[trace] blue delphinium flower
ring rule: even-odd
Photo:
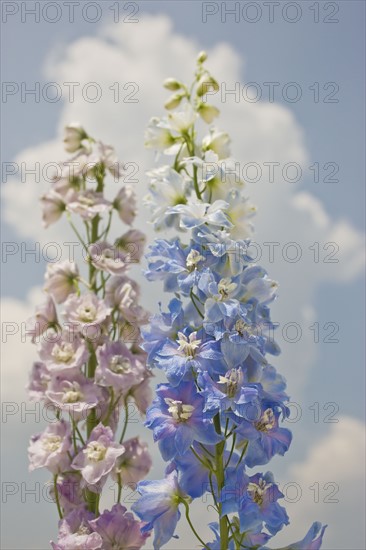
[[[143,327],[141,331],[143,338],[142,348],[147,352],[147,363],[150,367],[154,366],[155,355],[164,344],[167,338],[176,338],[179,331],[184,329],[185,325],[185,317],[182,302],[176,298],[173,298],[168,305],[169,312],[161,312],[158,314],[151,317],[149,328]]]
[[[199,378],[199,383],[206,400],[205,411],[209,411],[214,414],[231,410],[239,416],[243,415],[245,411],[244,405],[254,400],[258,396],[258,391],[256,387],[248,385],[243,385],[244,374],[241,368],[234,369],[227,370],[225,376],[219,375],[218,379],[214,380],[207,372],[203,373]]]
[[[223,506],[222,513],[226,515],[233,512],[239,514],[240,526],[241,532],[260,529],[264,526],[273,536],[285,525],[289,523],[288,517],[284,508],[278,504],[277,500],[284,497],[274,482],[273,476],[269,471],[265,474],[256,474],[250,477],[244,472],[243,466],[236,469],[228,468],[225,474],[225,484],[220,497]]]
[[[324,533],[327,526],[323,526],[318,522],[314,522],[305,536],[301,541],[294,543],[290,544],[290,545],[278,550],[319,550],[321,546]]]
[[[156,391],[157,396],[146,412],[146,426],[153,430],[154,440],[159,442],[159,447],[164,460],[172,460],[177,454],[182,455],[187,452],[194,441],[206,444],[214,444],[220,441],[221,437],[216,433],[212,419],[204,411],[205,401],[203,396],[197,390],[193,381],[181,382],[176,388],[166,384],[159,384]]]
[[[268,463],[275,454],[284,455],[290,445],[292,439],[292,435],[289,429],[279,427],[279,419],[281,412],[273,407],[262,407],[256,410],[256,417],[253,421],[243,420],[235,430],[239,439],[247,445],[245,457],[245,463],[250,467],[261,465]]]
[[[180,331],[175,342],[168,338],[155,357],[155,363],[157,367],[165,370],[169,382],[174,386],[178,385],[183,379],[192,379],[196,377],[197,373],[208,370],[212,372],[222,372],[225,368],[222,354],[219,343],[212,339],[203,342],[197,336],[197,332],[191,332],[188,336]]]
[[[148,268],[145,272],[146,278],[151,281],[160,280],[164,280],[164,290],[170,292],[181,292],[183,295],[188,296],[192,288],[197,285],[200,275],[200,271],[209,264],[208,257],[202,247],[193,243],[191,245],[183,247],[179,239],[169,241],[158,239],[154,244],[150,246],[150,250],[146,257],[148,261]]]
[[[178,484],[177,472],[173,471],[163,479],[156,481],[142,481],[138,483],[137,489],[141,497],[137,502],[133,504],[132,509],[140,518],[145,524],[141,530],[144,534],[154,528],[155,535],[154,540],[154,549],[158,550],[171,539],[173,535],[180,516],[179,505],[187,496],[181,490]]]

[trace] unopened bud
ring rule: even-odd
[[[167,110],[172,110],[178,107],[180,104],[184,95],[182,94],[175,94],[171,96],[170,97],[166,102],[164,106]]]
[[[164,81],[163,86],[167,89],[173,91],[175,91],[181,89],[182,85],[182,84],[177,81],[176,79],[172,78],[168,78]]]
[[[205,51],[201,51],[198,55],[197,60],[198,63],[204,63],[207,59],[207,53]]]
[[[201,97],[209,92],[215,92],[219,91],[219,85],[215,79],[211,76],[206,74],[202,76],[198,84],[197,88],[197,92],[196,92],[198,97]]]

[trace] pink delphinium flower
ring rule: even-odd
[[[40,468],[45,467],[54,474],[60,473],[67,468],[70,462],[68,452],[71,447],[71,443],[70,426],[66,421],[62,420],[61,421],[51,424],[40,434],[32,436],[28,451],[30,465],[29,467],[30,471]]]
[[[124,253],[129,256],[130,263],[135,263],[139,262],[143,254],[146,241],[146,236],[140,231],[136,229],[131,229],[124,234],[116,240],[115,246]]]
[[[118,340],[117,342],[108,342],[97,350],[98,365],[95,374],[96,383],[105,386],[110,386],[114,388],[117,393],[122,391],[125,396],[131,387],[141,382],[143,378],[144,369],[124,343]]]
[[[105,322],[112,309],[107,307],[104,301],[100,299],[93,293],[88,293],[80,296],[71,295],[65,303],[65,308],[64,315],[66,319],[75,330],[81,331],[84,335],[91,339],[100,334],[100,325]]]
[[[100,492],[108,476],[114,467],[116,462],[117,458],[123,454],[125,450],[124,446],[114,442],[114,437],[111,428],[98,424],[91,433],[85,447],[77,455],[72,462],[71,467],[80,472],[88,488],[94,492]]]
[[[56,303],[60,304],[66,300],[70,294],[75,293],[76,289],[75,283],[76,283],[79,277],[79,271],[77,265],[73,262],[66,261],[53,264],[47,264],[47,271],[45,277],[45,285],[44,290],[48,292],[54,299]]]
[[[61,332],[55,332],[52,339],[49,334],[42,342],[39,353],[41,359],[51,373],[60,372],[67,370],[80,368],[89,358],[89,353],[84,340],[78,334],[66,329]]]
[[[47,297],[44,303],[40,305],[36,308],[36,312],[34,316],[28,319],[26,325],[26,331],[27,335],[31,336],[32,343],[35,343],[38,337],[42,335],[46,330],[50,328],[54,328],[57,324],[57,314],[56,310],[55,305],[51,297]]]
[[[48,399],[61,410],[70,413],[75,420],[85,419],[89,410],[95,408],[103,399],[103,394],[102,389],[95,385],[94,382],[80,373],[80,374],[68,377],[65,375],[56,376],[51,381],[50,387],[45,394]]]
[[[127,268],[130,261],[128,254],[106,242],[98,241],[89,246],[88,251],[91,263],[97,268],[113,275],[117,275],[123,273]]]
[[[151,457],[148,451],[147,443],[141,443],[138,437],[134,437],[124,442],[125,451],[118,459],[115,467],[112,473],[112,476],[117,482],[118,478],[122,481],[124,485],[133,484],[138,482],[144,478],[148,473],[152,465]]]
[[[113,207],[116,209],[121,220],[128,225],[131,225],[136,215],[136,196],[132,186],[126,185],[121,188],[113,202]]]
[[[111,203],[104,198],[104,194],[89,190],[76,193],[70,198],[66,208],[69,212],[80,215],[85,220],[92,220],[96,215],[104,213],[111,209]]]
[[[100,535],[92,529],[88,522],[94,518],[94,516],[91,512],[87,512],[80,508],[72,511],[60,521],[59,528],[59,533],[57,543],[51,542],[52,550],[97,550],[102,548],[102,539]]]
[[[136,520],[131,513],[127,512],[126,508],[120,504],[115,504],[110,511],[106,510],[96,519],[90,521],[89,524],[101,537],[103,541],[103,550],[127,549],[138,550],[145,544],[146,540],[150,535],[150,533],[141,533],[141,527],[145,524]]]

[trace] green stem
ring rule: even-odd
[[[189,505],[187,501],[182,499],[181,501],[184,505],[185,506],[186,518],[189,525],[192,531],[198,540],[203,546],[205,549],[209,550],[209,548],[204,542],[198,534],[191,521],[189,515]]]
[[[87,417],[87,439],[90,435],[97,423],[96,412],[94,408],[90,410],[90,411]],[[87,373],[88,378],[94,379],[95,372],[97,365],[97,361],[96,356],[94,350],[93,351],[88,362]]]
[[[77,424],[71,414],[70,413],[70,417],[73,428],[73,430],[75,430],[83,446],[85,446],[85,442],[77,425]]]
[[[207,469],[208,469],[211,471],[212,471],[212,467],[211,463],[209,463],[208,459],[204,460],[198,455],[192,446],[190,448],[192,452],[200,463]]]
[[[202,319],[204,318],[204,316],[197,305],[195,301],[195,296],[192,289],[191,288],[190,296],[193,304],[197,312]]]
[[[129,416],[128,413],[128,409],[127,396],[126,398],[124,407],[125,413],[125,417],[124,424],[122,432],[120,439],[120,444],[122,444],[127,428]]]
[[[250,442],[246,441],[243,446],[243,449],[240,456],[239,460],[235,469],[237,469],[242,461],[246,452],[248,445],[248,443]]]
[[[107,426],[109,422],[111,415],[113,411],[113,407],[114,403],[113,402],[114,398],[114,394],[113,387],[111,387],[110,390],[110,401],[108,409],[106,418],[103,421],[103,425]]]
[[[188,133],[187,133],[183,136],[186,143],[189,154],[193,157],[195,155],[194,132],[194,127],[192,127],[192,138],[190,137]],[[198,183],[197,170],[197,166],[193,165],[193,182],[196,195],[199,200],[203,199],[202,198],[201,192],[200,192]]]
[[[216,444],[216,475],[218,487],[218,492],[220,493],[224,486],[224,466],[223,462],[225,446],[225,441]],[[218,506],[219,518],[220,538],[221,550],[227,550],[228,546],[229,539],[228,534],[228,527],[227,516],[222,517],[222,503],[219,503]],[[217,434],[221,434],[221,429],[220,416],[218,413],[214,418],[214,423]]]
[[[69,223],[75,234],[86,251],[88,250],[88,248],[86,244],[80,234],[73,222],[72,222],[70,214],[68,214],[67,217]]]
[[[236,439],[236,433],[234,433],[232,441],[232,445],[228,459],[225,465],[225,468],[227,468],[229,464],[234,451]]]
[[[117,474],[118,486],[117,503],[120,503],[122,492],[122,482],[121,475],[119,474]]]
[[[98,494],[96,495],[95,496],[95,501],[94,506],[95,504],[94,510],[95,516],[98,517],[99,515],[99,505],[100,495]]]
[[[58,512],[59,518],[62,519],[63,517],[59,499],[59,495],[57,485],[58,474],[55,474],[53,478],[54,491],[55,495],[55,500]]]
[[[102,239],[106,240],[111,226],[112,217],[113,213],[113,211],[112,210],[109,214],[109,216],[106,228],[102,233],[100,237],[100,239]]]

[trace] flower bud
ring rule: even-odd
[[[215,93],[219,91],[219,85],[215,79],[211,76],[207,74],[206,74],[201,77],[201,78],[198,83],[196,92],[198,97],[202,97],[203,96],[209,92],[215,92]]]
[[[211,124],[213,121],[215,117],[219,116],[220,112],[218,108],[214,106],[202,103],[201,103],[198,108],[198,112],[201,117],[207,124]]]
[[[205,51],[201,51],[198,55],[197,60],[197,62],[201,64],[205,62],[207,59],[207,53]]]
[[[181,89],[182,85],[176,79],[172,78],[168,78],[164,81],[163,86],[167,89],[173,91],[175,91]]]
[[[164,106],[167,110],[172,110],[176,108],[180,105],[182,98],[184,97],[183,94],[175,94],[169,97]]]

